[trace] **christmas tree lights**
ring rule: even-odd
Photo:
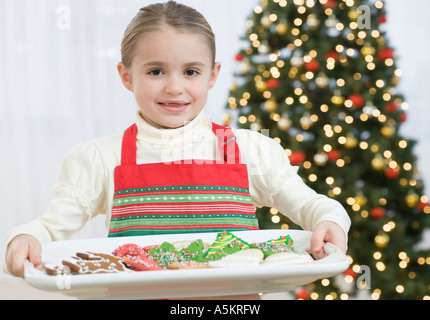
[[[430,207],[413,153],[414,141],[401,136],[399,129],[406,120],[407,103],[397,89],[401,73],[396,64],[396,51],[389,46],[383,26],[387,19],[383,1],[368,0],[263,0],[254,10],[248,22],[243,49],[235,56],[238,66],[238,71],[228,99],[226,122],[235,117],[239,127],[256,130],[269,129],[270,135],[283,146],[293,165],[300,166],[299,174],[310,187],[337,200],[343,204],[352,220],[348,254],[352,266],[340,279],[324,279],[300,290],[297,297],[313,299],[348,299],[360,290],[358,279],[363,265],[369,267],[371,272],[371,287],[368,292],[372,299],[430,299],[429,251],[420,250],[416,246],[420,241],[424,229],[430,226]],[[274,208],[259,208],[257,212],[261,228],[298,228]]]

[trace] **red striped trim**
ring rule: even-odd
[[[141,226],[129,226],[121,228],[110,229],[109,231],[110,233],[115,232],[119,232],[126,231],[131,229],[135,230],[139,229],[144,230],[153,230],[168,229],[172,230],[181,229],[196,229],[219,228],[226,228],[224,229],[233,228],[243,228],[253,230],[259,230],[257,226],[253,226],[238,224],[209,224],[205,225],[171,225]]]
[[[114,207],[112,210],[112,216],[118,216],[127,215],[135,213],[150,214],[154,214],[156,215],[160,213],[173,215],[178,214],[190,214],[213,213],[241,213],[245,214],[254,215],[255,213],[254,206],[251,204],[238,205],[233,203],[220,204],[214,205],[185,205],[183,203],[176,205],[131,205],[123,207]]]

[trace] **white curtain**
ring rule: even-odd
[[[50,188],[56,181],[57,169],[65,152],[78,142],[119,133],[132,123],[136,106],[133,96],[122,86],[115,67],[120,58],[120,43],[125,27],[141,6],[158,1],[132,0],[0,0],[0,193],[1,209],[0,240],[1,244],[11,228],[41,215],[47,207],[51,197]],[[430,172],[426,162],[430,155],[430,135],[428,99],[430,66],[428,55],[430,44],[427,34],[430,29],[430,23],[426,16],[430,9],[430,2],[426,0],[416,0],[408,2],[400,0],[388,0],[388,35],[399,56],[399,66],[403,71],[403,78],[398,89],[406,95],[410,107],[403,131],[406,136],[416,138],[419,142],[416,152],[429,192]],[[221,75],[215,88],[211,90],[206,112],[217,122],[222,122],[225,104],[237,65],[233,58],[241,46],[239,39],[246,31],[245,22],[259,0],[177,0],[194,7],[205,15],[217,35],[218,59],[223,65]],[[95,219],[80,233],[79,237],[96,237],[106,235],[102,219]],[[4,255],[0,246],[0,258]]]

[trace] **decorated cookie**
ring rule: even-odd
[[[227,231],[224,231],[220,233],[219,232],[213,244],[209,248],[206,253],[205,257],[208,261],[212,261],[217,260],[229,254],[231,254],[244,249],[250,248],[250,245],[246,242]]]
[[[122,258],[123,262],[128,266],[130,266],[132,270],[139,271],[157,271],[165,270],[165,269],[159,266],[154,260],[147,258],[132,258],[134,259],[126,258]]]
[[[181,262],[173,263],[167,266],[167,268],[172,270],[185,269],[196,269],[207,268],[211,268],[211,266],[207,263],[203,262],[189,261],[185,261]]]
[[[259,249],[254,248],[252,249],[247,249],[241,250],[229,255],[227,255],[218,260],[209,262],[209,266],[216,268],[222,267],[227,268],[243,267],[258,266],[262,260],[263,260],[264,256],[263,252]]]
[[[44,265],[44,269],[48,275],[67,275],[71,273],[71,271],[69,267],[64,265],[57,265],[50,263],[45,263]]]
[[[205,254],[205,246],[202,240],[198,239],[190,243],[187,247],[183,247],[179,252],[179,257],[178,262],[204,262],[205,260],[204,256]]]
[[[264,259],[263,264],[264,265],[280,265],[280,266],[300,264],[305,264],[314,263],[314,261],[310,255],[305,252],[301,253],[289,252],[283,252],[279,253],[276,253],[269,256]]]
[[[256,242],[251,244],[251,248],[257,248],[263,251],[265,257],[276,253],[287,252],[294,252],[293,245],[293,241],[289,235],[285,235],[287,236],[282,236],[276,239],[269,240],[265,242]]]
[[[159,266],[164,267],[168,267],[166,266],[174,263],[179,262],[179,253],[171,243],[167,242],[163,242],[160,246],[154,247],[148,252],[148,258],[149,258],[155,261]]]
[[[117,257],[120,258],[130,258],[134,257],[139,259],[143,258],[147,258],[147,254],[145,250],[137,244],[129,243],[120,246],[113,251],[112,254]]]
[[[100,253],[84,252],[78,252],[75,257],[68,259],[63,260],[62,264],[70,268],[71,272],[80,274],[103,273],[111,273],[125,271],[125,266],[119,259],[112,255]]]

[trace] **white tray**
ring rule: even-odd
[[[325,248],[328,256],[312,264],[281,266],[258,266],[243,268],[220,268],[116,273],[112,274],[66,275],[51,276],[42,271],[36,270],[28,260],[25,265],[24,272],[25,280],[31,285],[42,290],[53,291],[82,299],[154,299],[188,297],[227,295],[257,293],[282,292],[291,290],[298,286],[307,284],[323,278],[331,277],[346,270],[349,265],[349,260],[337,247],[330,243],[326,243]],[[187,234],[91,239],[62,241],[54,242],[43,245],[42,258],[44,262],[60,264],[62,259],[67,258],[80,251],[88,251],[110,253],[119,246],[126,243],[135,243],[141,246],[160,244],[164,241],[174,242],[181,240],[190,240],[201,239],[205,242],[211,243],[215,240],[217,233],[193,233]],[[312,233],[307,231],[289,230],[261,230],[257,231],[238,231],[232,233],[247,242],[267,241],[285,235],[290,235],[294,242],[294,250],[299,251],[308,251]]]

